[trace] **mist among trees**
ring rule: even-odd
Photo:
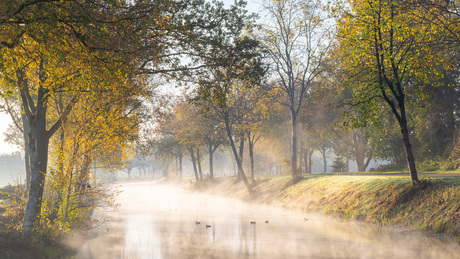
[[[66,225],[82,205],[86,193],[94,192],[94,200],[108,198],[94,189],[96,170],[116,171],[150,167],[140,158],[150,157],[156,171],[180,178],[190,174],[198,182],[220,175],[234,174],[243,181],[249,193],[257,183],[256,176],[287,174],[298,180],[304,174],[333,172],[348,172],[353,163],[359,171],[368,171],[372,160],[384,161],[385,165],[372,170],[408,170],[413,184],[418,184],[417,172],[421,170],[458,169],[460,159],[458,131],[460,15],[458,1],[338,1],[330,5],[312,0],[263,1],[263,20],[245,10],[245,1],[237,1],[229,7],[218,1],[182,0],[116,2],[110,1],[40,1],[3,1],[0,13],[0,78],[1,109],[12,116],[14,123],[7,134],[7,141],[20,146],[24,152],[26,177],[25,206],[22,230],[27,237],[39,226],[51,221]],[[231,170],[222,170],[223,164],[231,165]]]

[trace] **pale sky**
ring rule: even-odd
[[[6,143],[4,141],[5,138],[4,133],[8,127],[8,125],[12,123],[10,116],[6,113],[2,112],[0,112],[0,154],[6,154],[11,153],[18,150],[17,148]],[[260,5],[258,4],[259,0],[247,0],[248,4],[247,9],[252,12],[256,12],[254,13],[260,12]],[[227,6],[234,3],[234,0],[224,0],[224,2]]]
[[[1,112],[0,113],[0,154],[6,154],[11,153],[18,150],[17,148],[6,143],[4,141],[5,138],[4,133],[8,127],[9,124],[13,122],[12,121],[10,117],[7,113]]]

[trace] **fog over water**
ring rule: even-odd
[[[111,215],[112,219],[110,223],[94,230],[81,248],[77,258],[407,258],[460,258],[460,246],[452,240],[440,239],[409,230],[384,228],[346,221],[314,214],[307,214],[295,211],[255,204],[198,193],[193,193],[180,189],[151,182],[124,183],[122,187],[123,192],[117,197],[121,207]]]

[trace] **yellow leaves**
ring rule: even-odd
[[[444,68],[448,67],[441,53],[435,50],[430,43],[439,38],[438,31],[424,18],[428,16],[423,9],[392,7],[396,3],[390,2],[370,1],[356,1],[353,6],[353,15],[344,15],[338,24],[339,41],[340,47],[339,51],[346,66],[350,69],[364,66],[371,71],[378,65],[374,55],[378,50],[381,65],[387,68],[395,67],[402,70],[400,75],[412,78],[426,79],[428,74],[434,77],[439,77],[438,68],[434,64],[440,65]],[[389,73],[387,77],[393,77]]]

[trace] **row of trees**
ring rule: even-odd
[[[222,59],[205,52],[217,45],[218,37],[233,29],[243,16],[236,17],[232,21],[233,15],[242,11],[243,3],[236,3],[234,7],[226,9],[219,2],[207,3],[203,1],[132,1],[128,2],[98,1],[3,1],[0,16],[0,83],[4,109],[12,115],[17,131],[9,135],[18,144],[21,137],[25,153],[27,180],[27,201],[22,228],[23,237],[29,237],[34,228],[43,223],[58,218],[65,222],[69,219],[68,212],[78,209],[72,201],[86,193],[91,169],[95,167],[117,167],[124,166],[128,152],[123,152],[133,146],[140,125],[147,117],[142,102],[151,99],[155,84],[151,81],[153,75],[163,74],[174,76],[178,73],[191,76],[201,68],[223,63]],[[43,200],[48,197],[53,200]]]
[[[203,179],[201,157],[208,152],[211,178],[213,174],[213,152],[227,144],[238,168],[238,175],[251,193],[254,182],[254,162],[255,144],[264,145],[263,154],[270,157],[270,146],[278,146],[281,154],[286,154],[293,178],[300,177],[303,169],[311,173],[312,151],[322,152],[325,161],[327,151],[333,148],[337,154],[356,160],[359,170],[364,171],[372,157],[400,161],[400,135],[402,138],[413,184],[418,181],[414,159],[439,156],[444,159],[455,152],[457,119],[459,15],[457,1],[444,2],[354,1],[327,7],[313,0],[292,0],[268,1],[263,5],[269,19],[258,27],[255,16],[244,11],[245,2],[237,0],[229,9],[219,2],[175,0],[118,2],[108,1],[5,1],[2,5],[0,24],[0,84],[4,107],[14,119],[17,132],[11,134],[11,139],[23,139],[26,164],[28,196],[22,229],[24,236],[29,236],[35,224],[60,217],[65,222],[78,203],[71,200],[85,193],[91,169],[96,164],[103,167],[123,166],[130,152],[123,152],[133,147],[139,138],[139,125],[156,114],[154,139],[158,153],[177,158],[179,169],[186,153],[192,160],[197,181]],[[156,74],[188,87],[183,96],[170,107],[143,104],[156,97]],[[249,145],[250,169],[249,179],[242,160],[245,143]],[[45,186],[54,202],[45,202],[51,209],[42,209]],[[413,151],[414,139],[418,141],[419,153]],[[440,122],[430,126],[426,117]],[[455,143],[450,150],[440,143]],[[289,125],[290,135],[286,135],[285,125]],[[45,211],[53,212],[40,218]]]
[[[249,143],[249,153],[253,152],[252,139],[265,143],[285,142],[285,130],[277,131],[279,126],[289,122],[291,134],[289,162],[292,176],[298,178],[303,169],[310,173],[312,152],[316,150],[322,154],[326,164],[326,153],[333,148],[335,155],[355,160],[359,171],[365,171],[372,158],[390,161],[397,170],[407,164],[413,185],[419,181],[415,164],[416,157],[427,170],[435,167],[456,168],[458,111],[458,74],[459,54],[458,49],[459,21],[458,2],[388,1],[364,1],[341,2],[325,7],[315,1],[284,0],[280,1],[265,1],[264,8],[267,20],[255,31],[249,24],[246,29],[258,43],[259,63],[247,63],[253,70],[249,78],[244,78],[244,71],[231,59],[236,55],[223,52],[228,64],[214,68],[193,82],[196,86],[194,92],[186,94],[172,111],[173,121],[183,121],[170,130],[170,137],[176,139],[176,146],[192,141],[197,153],[209,131],[201,131],[206,123],[213,122],[212,130],[225,129],[226,138],[221,137],[220,143],[228,143],[243,179],[250,190],[241,162],[245,140]],[[192,114],[204,121],[192,123],[188,118]],[[163,146],[162,127],[169,123],[160,123],[159,135]],[[182,114],[183,105],[187,106],[187,119]],[[255,137],[246,132],[257,131]],[[183,104],[186,99],[192,100],[190,104]],[[192,160],[200,161],[196,156],[192,155]],[[259,112],[267,107],[263,116]],[[208,153],[212,162],[212,149]],[[201,171],[198,164],[197,179]],[[238,41],[234,39],[233,44],[237,47]],[[239,150],[235,145],[235,141],[239,142]],[[188,132],[181,136],[180,131]]]

